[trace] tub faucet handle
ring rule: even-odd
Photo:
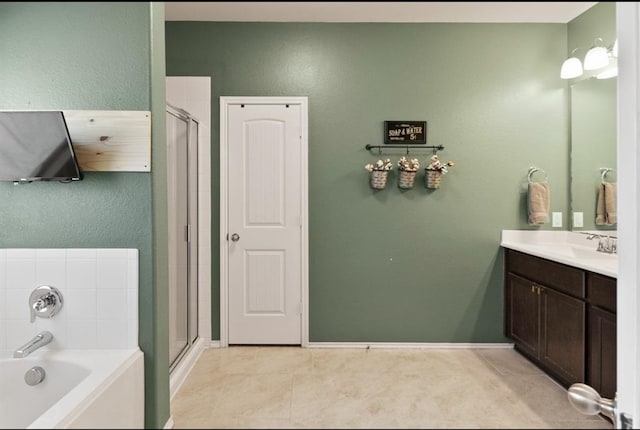
[[[33,323],[36,317],[50,318],[57,314],[62,306],[62,296],[59,290],[54,287],[48,286],[40,286],[32,292],[29,299],[30,311],[30,321]]]

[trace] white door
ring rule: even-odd
[[[302,284],[301,256],[302,250],[301,186],[302,111],[300,104],[247,104],[228,105],[227,117],[228,177],[228,344],[301,344]]]
[[[619,263],[617,297],[617,413],[632,416],[634,429],[640,424],[640,352],[638,348],[640,344],[640,313],[638,312],[640,297],[638,290],[640,283],[640,139],[638,132],[640,125],[640,7],[638,2],[617,2],[616,7],[617,34],[619,46],[618,109],[618,136],[617,157],[619,189],[618,204],[618,232],[619,242],[618,251]],[[622,420],[618,420],[618,426],[622,428]]]

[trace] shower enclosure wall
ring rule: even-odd
[[[188,112],[167,103],[166,113],[167,139],[168,222],[169,264],[169,336],[170,372],[174,369],[198,337],[198,296],[198,188],[198,148],[199,122]]]

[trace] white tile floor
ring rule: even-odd
[[[171,409],[176,428],[509,428],[534,428],[611,429],[613,425],[602,417],[581,415],[569,405],[565,390],[513,349],[341,349],[241,346],[205,350],[172,402]]]

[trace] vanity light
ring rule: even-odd
[[[601,72],[596,75],[596,79],[607,79],[615,77],[618,75],[618,71],[617,64],[613,66],[608,68]]]
[[[563,66],[562,64],[560,76],[563,79],[570,79],[578,77],[583,74],[583,69],[582,64],[579,58],[575,57],[571,57],[564,61]]]
[[[608,48],[605,47],[602,38],[596,38],[593,45],[587,52],[584,58],[584,62],[574,55],[575,51],[582,48],[576,48],[572,50],[570,56],[562,65],[560,75],[562,79],[571,79],[581,77],[585,71],[597,71],[598,73],[593,72],[589,77],[595,77],[598,79],[606,79],[617,76],[617,65],[618,47],[617,40]]]
[[[587,53],[584,60],[584,70],[594,70],[599,69],[608,65],[609,63],[609,58],[607,48],[603,46],[599,46],[595,45],[598,41],[602,41],[602,38],[597,38],[593,46]]]

